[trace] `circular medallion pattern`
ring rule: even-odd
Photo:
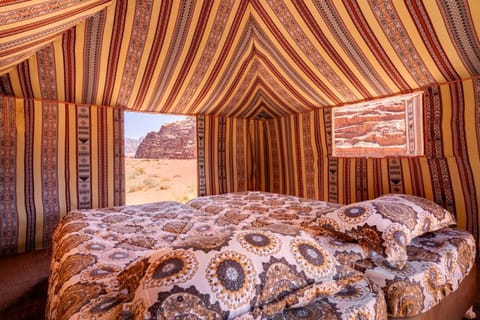
[[[184,292],[179,293],[175,293],[169,296],[159,305],[155,305],[155,307],[151,308],[154,313],[154,319],[205,319],[220,320],[223,318],[221,314],[212,310],[211,306],[200,297],[194,294]]]
[[[413,230],[418,223],[417,218],[417,213],[413,209],[406,205],[400,202],[394,202],[378,200],[374,202],[374,206],[376,209],[376,213],[380,215],[383,218],[389,219],[393,222],[397,222],[402,224]]]
[[[358,286],[349,284],[345,286],[340,290],[340,291],[335,294],[335,298],[336,300],[345,301],[356,301],[361,300],[366,297],[369,292],[367,290],[365,286]]]
[[[346,315],[345,319],[350,320],[371,320],[375,319],[368,307],[364,306],[353,306],[346,311]]]
[[[175,284],[183,283],[191,279],[197,270],[198,268],[198,263],[196,257],[191,251],[188,251],[181,249],[171,251],[166,254],[155,257],[152,262],[146,273],[144,285],[145,288],[163,286],[167,286]]]
[[[366,221],[370,215],[371,215],[376,211],[370,204],[366,203],[358,203],[358,204],[346,206],[339,209],[335,212],[338,212],[338,217],[343,221],[349,224],[353,224],[354,225],[362,223]]]
[[[286,309],[284,312],[285,318],[282,317],[274,318],[276,320],[284,319],[293,320],[307,320],[330,319],[341,319],[340,315],[335,311],[335,307],[333,305],[321,300],[312,302],[305,306],[297,308]]]
[[[226,251],[217,254],[211,259],[206,271],[206,276],[210,285],[211,289],[215,294],[217,299],[230,308],[235,309],[248,303],[254,295],[255,289],[255,279],[256,275],[252,261],[246,256],[240,253],[232,251]]]
[[[408,243],[410,243],[411,237],[410,231],[404,226],[400,224],[391,224],[385,231],[383,235],[387,246],[396,246],[404,248],[406,248]]]
[[[302,271],[303,271],[310,277],[316,279],[321,279],[333,276],[335,269],[335,258],[323,248],[316,243],[302,238],[297,238],[290,241],[290,249]]]
[[[471,259],[472,255],[472,250],[469,245],[463,242],[458,242],[457,244],[458,252],[457,257],[458,265],[463,275],[466,275],[470,269],[470,268],[472,261]]]
[[[407,280],[387,280],[386,286],[383,289],[385,295],[385,299],[387,303],[387,308],[390,310],[396,310],[395,315],[397,317],[408,317],[416,315],[423,311],[425,298],[421,285],[415,281],[411,281]]]
[[[273,233],[266,231],[262,231],[250,231],[242,232],[237,235],[237,240],[243,248],[255,254],[262,256],[266,256],[274,254],[280,251],[280,241]]]
[[[334,219],[326,217],[320,217],[315,220],[316,227],[319,227],[326,230],[333,232],[339,232],[340,230],[340,228],[338,224]]]
[[[445,284],[445,280],[438,266],[437,266],[433,264],[423,267],[425,268],[424,279],[425,284],[428,291],[432,293],[433,297],[434,296],[439,292],[440,285],[441,286]]]

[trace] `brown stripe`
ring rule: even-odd
[[[33,23],[25,23],[25,21],[20,25],[18,24],[11,28],[0,32],[0,37],[6,37],[19,34],[20,33],[24,33],[50,25],[63,20],[67,21],[72,17],[86,11],[88,11],[93,8],[98,7],[111,1],[112,0],[103,0],[101,1],[93,2],[86,6],[74,9],[70,8],[63,8],[59,6],[58,1],[50,1],[50,3],[46,3],[39,5],[30,6],[29,8],[20,8],[20,10],[14,12],[10,11],[6,13],[8,21],[0,15],[0,22],[1,20],[3,25],[7,23],[12,24],[21,20],[25,20],[40,16],[41,15],[49,15],[48,19],[37,20]],[[63,9],[62,11],[68,10],[66,13],[51,15],[53,7],[57,11]],[[72,5],[77,5],[82,1],[74,1]],[[11,18],[17,18],[13,22]]]
[[[106,8],[92,17],[86,20],[85,27],[85,34],[83,35],[84,41],[83,40],[84,45],[83,54],[84,58],[83,71],[82,102],[86,104],[96,104],[96,101],[99,82],[99,61],[101,61],[102,47],[102,42],[105,26]]]
[[[34,98],[34,97],[30,75],[30,70],[29,61],[27,60],[18,65],[17,67],[22,94],[24,98]]]
[[[399,88],[400,92],[404,92],[410,89],[409,85],[401,75],[378,40],[365,18],[361,13],[362,12],[357,1],[353,1],[343,0],[343,2],[360,34],[375,55],[386,72]]]
[[[450,37],[453,41],[459,55],[472,76],[476,76],[480,74],[480,40],[477,33],[475,33],[475,27],[472,20],[472,13],[478,20],[477,13],[475,13],[468,11],[468,2],[464,0],[452,1],[438,0],[439,6],[441,11]]]
[[[383,194],[384,194],[383,188],[382,171],[382,159],[378,158],[374,159],[369,158],[371,159],[369,160],[373,162],[373,170],[372,175],[373,173],[374,189],[374,197],[377,197]]]
[[[16,183],[15,179],[16,169],[16,141],[15,118],[16,114],[15,105],[15,99],[4,97],[0,99],[0,142],[3,147],[0,150],[0,159],[2,159],[2,164],[0,168],[1,177],[0,190],[1,199],[0,204],[0,236],[0,254],[14,254],[17,250],[18,235],[17,231],[18,225],[16,207]]]
[[[385,35],[401,60],[406,67],[410,74],[420,87],[430,85],[436,81],[416,50],[415,46],[412,42],[406,29],[392,2],[386,2],[379,0],[369,0],[370,6],[377,19],[379,24],[382,25]]]
[[[25,171],[24,176],[25,190],[24,188],[25,196],[25,204],[27,221],[26,222],[26,238],[25,240],[26,244],[25,251],[30,251],[35,249],[36,229],[36,211],[34,197],[35,193],[34,182],[34,161],[36,161],[34,153],[34,129],[36,121],[35,122],[34,102],[31,98],[24,101],[25,123],[25,152],[24,156],[25,162],[24,169]]]
[[[425,186],[422,177],[421,167],[420,162],[420,158],[418,157],[409,157],[408,160],[408,166],[410,173],[410,177],[412,192],[412,194],[422,197],[425,197]]]
[[[356,167],[355,166],[356,190],[356,197],[355,201],[363,201],[368,199],[368,180],[367,163],[367,159],[361,158],[360,159],[356,159],[355,163]]]
[[[211,11],[213,5],[213,1],[204,1],[200,13],[200,18],[197,24],[193,33],[193,39],[191,43],[185,58],[183,62],[180,70],[179,75],[176,79],[172,89],[167,99],[166,100],[164,108],[170,109],[171,105],[173,101],[177,96],[180,88],[183,84],[189,71],[192,67],[193,62],[197,53],[206,28],[206,25],[210,17]]]
[[[57,100],[57,83],[55,73],[55,62],[53,45],[49,44],[42,49],[37,52],[37,56],[38,72],[41,95],[43,99],[53,100]]]
[[[93,165],[98,166],[98,207],[108,207],[108,192],[109,194],[108,185],[108,151],[109,147],[108,142],[108,132],[107,134],[108,123],[107,114],[108,110],[105,108],[97,108],[97,129],[98,159],[98,163]]]
[[[323,169],[325,165],[325,159],[327,158],[328,154],[327,150],[323,148],[322,141],[321,139],[323,127],[320,116],[321,111],[315,110],[313,114],[314,118],[314,128],[315,136],[314,134],[315,144],[315,151],[317,155],[318,160],[317,171],[318,169],[317,175],[319,194],[320,199],[323,200],[325,196],[324,175],[324,171]]]
[[[316,84],[319,88],[334,104],[338,104],[343,103],[323,82],[319,77],[318,79],[317,73],[309,68],[306,64],[304,60],[298,55],[289,42],[280,31],[270,17],[258,0],[252,0],[251,3],[269,29],[272,35],[282,46],[286,50],[290,57],[302,70],[307,77]]]
[[[128,45],[127,55],[123,63],[123,75],[120,84],[119,91],[116,103],[117,106],[127,107],[138,75],[138,71],[143,53],[144,53],[145,45],[148,33],[152,10],[152,0],[144,1],[146,0],[137,0],[136,3],[135,17],[131,31],[131,36]]]
[[[125,23],[125,19],[128,5],[128,1],[117,1],[115,5],[115,12],[113,22],[112,34],[111,38],[109,51],[108,56],[108,62],[106,70],[105,85],[103,93],[102,104],[107,106],[111,105],[113,92],[114,90],[118,65],[119,65],[119,56],[121,48],[122,40],[124,33]],[[69,101],[75,101],[73,100],[66,100]]]
[[[65,101],[75,101],[76,75],[77,69],[76,71],[75,48],[76,36],[75,27],[65,32],[62,38],[63,60],[64,84],[64,89]]]
[[[205,142],[205,116],[201,115],[196,115],[197,123],[197,154],[198,176],[198,196],[206,196],[206,183],[205,166],[206,160],[205,155],[206,157]]]
[[[342,18],[335,9],[333,3],[324,1],[315,1],[316,8],[321,12],[322,16],[330,30],[344,50],[362,73],[363,76],[378,95],[384,96],[392,93],[386,84],[369,62],[368,58],[364,55],[361,49],[356,45],[356,41],[352,37],[345,25]],[[370,93],[353,71],[338,54],[337,50],[334,48],[325,36],[307,8],[303,6],[302,11],[305,20],[316,37],[321,43],[323,48],[327,51],[332,59],[350,81],[354,85],[364,98],[370,97]],[[359,100],[356,96],[355,100]],[[300,1],[295,2],[302,3]]]
[[[232,23],[228,29],[228,34],[225,41],[225,44],[222,49],[216,60],[215,64],[199,94],[193,103],[191,103],[191,106],[187,111],[188,114],[192,113],[198,107],[209,91],[223,66],[224,65],[229,52],[233,46],[234,42],[244,15],[249,4],[249,1],[242,1],[235,15],[235,17]]]
[[[41,157],[42,179],[41,183],[42,187],[43,219],[43,247],[49,247],[52,233],[59,219],[58,187],[57,180],[57,134],[63,134],[58,132],[57,124],[58,116],[58,107],[57,103],[49,102],[42,102],[42,140]]]
[[[465,101],[463,94],[463,86],[461,82],[452,84],[450,86],[452,101],[452,120],[451,124],[452,128],[453,148],[454,155],[457,160],[458,171],[460,175],[460,180],[462,183],[463,197],[465,200],[465,204],[467,220],[467,229],[477,235],[479,230],[478,222],[479,218],[478,215],[479,209],[476,200],[476,191],[473,173],[469,161],[466,139],[465,116],[465,109],[464,105]],[[449,188],[445,188],[445,192],[448,192],[448,195],[452,197],[452,210],[456,206],[453,202],[453,194],[452,186],[449,185]]]
[[[406,5],[409,10],[413,20],[414,21],[423,41],[446,80],[451,81],[458,80],[460,77],[452,65],[442,47],[436,34],[429,16],[423,3],[419,1],[406,0]]]
[[[396,158],[391,158],[393,159],[388,159],[388,173],[390,185],[390,192],[395,193],[401,193],[401,194],[405,193],[403,180],[403,176],[401,164],[400,160]]]
[[[343,185],[343,190],[340,190],[341,194],[343,194],[343,199],[342,203],[343,203],[347,204],[352,203],[352,195],[350,187],[352,183],[352,177],[350,173],[351,163],[356,161],[355,160],[351,158],[346,158],[342,159],[341,164],[343,168],[343,180],[342,178]]]
[[[443,157],[443,147],[441,123],[441,92],[439,87],[433,86],[425,91],[424,97],[425,107],[424,105],[425,113],[425,155],[428,157],[434,157],[439,158]]]

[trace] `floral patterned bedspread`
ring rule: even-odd
[[[347,208],[353,208],[357,205],[342,206],[324,202],[262,192],[245,192],[203,197],[192,200],[186,204],[203,211],[236,216],[245,212],[252,214],[263,212],[264,216],[281,220],[309,231],[321,245],[334,255],[342,265],[351,265],[363,272],[368,279],[381,287],[385,295],[388,317],[411,317],[427,311],[442,300],[447,295],[458,288],[460,282],[468,275],[474,264],[476,255],[476,246],[474,236],[466,231],[453,228],[445,228],[413,238],[406,248],[408,258],[404,266],[400,269],[393,268],[386,257],[373,251],[371,247],[362,246],[350,239],[351,233],[346,236],[330,231],[339,229],[337,221],[332,221],[328,217],[338,215]],[[429,218],[428,230],[433,228],[433,218],[441,216],[446,222],[449,214],[429,200],[405,195],[386,195],[369,202],[378,203],[383,199],[387,200],[392,211],[391,215],[398,214],[398,219],[405,219],[412,216],[412,210],[405,210],[405,205],[393,207],[401,201],[416,201],[418,206],[423,207],[423,218]]]
[[[373,255],[370,249],[334,236],[320,224],[318,217],[338,209],[341,205],[264,192],[245,192],[197,198],[184,205],[176,202],[166,202],[110,208],[73,211],[66,215],[56,229],[53,238],[51,270],[47,308],[47,319],[234,319],[242,320],[273,319],[387,319],[387,309],[390,316],[401,316],[412,302],[408,299],[390,294],[398,288],[414,289],[419,295],[407,295],[418,302],[418,311],[424,311],[436,303],[448,292],[457,288],[458,284],[470,270],[475,253],[475,243],[468,233],[452,229],[419,237],[408,248],[409,260],[404,270],[389,270],[379,255]]]
[[[389,317],[411,317],[427,311],[438,303],[450,293],[458,288],[459,284],[470,272],[474,264],[476,255],[476,246],[474,237],[466,231],[453,228],[446,228],[414,238],[408,249],[408,259],[406,265],[400,270],[391,268],[383,256],[377,255],[361,261],[357,261],[356,268],[364,273],[372,281],[382,287],[387,304],[387,310]]]
[[[208,319],[318,319],[320,314],[330,319],[344,319],[347,315],[353,319],[360,316],[366,319],[386,319],[385,303],[382,291],[356,270],[344,266],[316,239],[302,228],[320,211],[327,211],[339,206],[317,201],[310,203],[294,197],[256,193],[244,194],[250,204],[240,215],[231,210],[208,206],[203,210],[173,202],[166,202],[110,208],[72,211],[66,215],[54,232],[47,312],[47,319],[171,319],[175,318]],[[261,196],[270,212],[259,206]],[[234,198],[229,206],[239,205]]]

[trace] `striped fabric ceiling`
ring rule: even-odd
[[[330,0],[292,1],[272,0],[158,1],[148,0],[74,1],[32,0],[0,3],[0,93],[19,97],[62,101],[69,103],[112,106],[131,110],[180,114],[200,114],[250,118],[275,118],[328,106],[334,106],[414,91],[432,85],[467,79],[480,75],[480,1],[476,0]]]

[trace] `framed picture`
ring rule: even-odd
[[[423,131],[423,93],[408,94],[333,108],[332,113],[332,156],[337,157],[359,157],[418,156],[424,154]]]

